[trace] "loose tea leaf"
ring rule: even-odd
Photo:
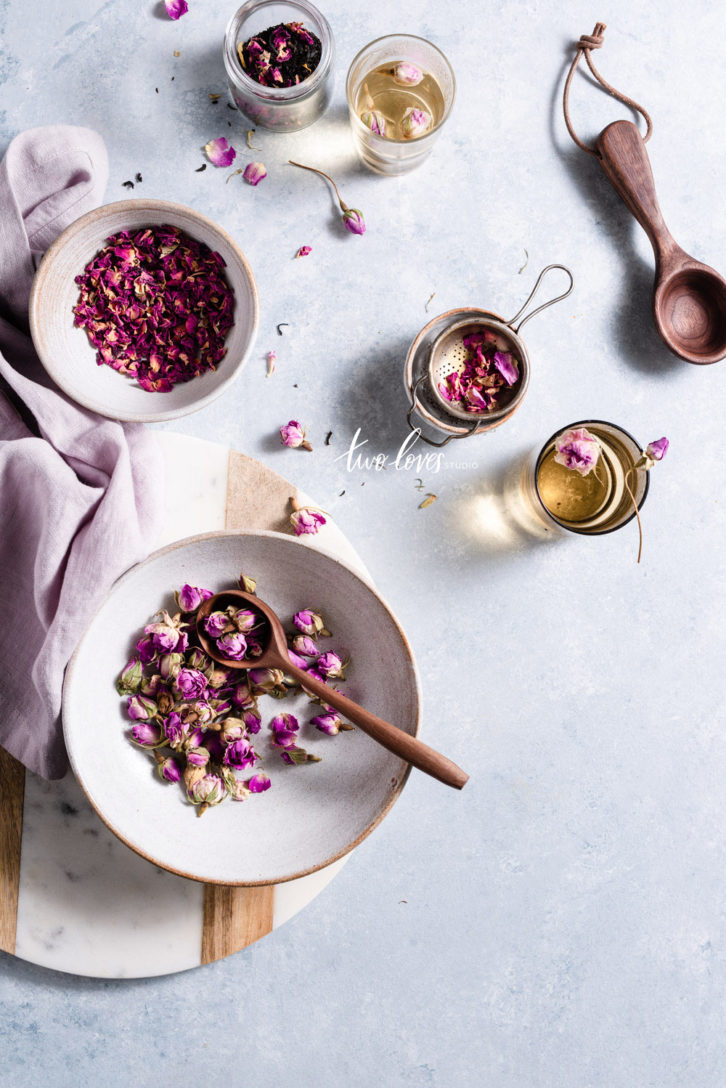
[[[318,37],[307,30],[298,21],[270,27],[237,46],[238,58],[245,73],[262,86],[275,87],[287,87],[299,84],[311,75],[320,63],[323,48]]]
[[[127,180],[122,183],[123,187],[130,189],[134,189],[134,184],[131,180]]]

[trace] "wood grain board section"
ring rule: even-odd
[[[201,962],[205,964],[227,956],[249,945],[273,929],[274,886],[246,887],[215,885],[206,885],[204,891]],[[287,481],[255,461],[233,450],[229,453],[225,523],[226,529],[271,530],[283,531],[289,528],[290,497],[297,492]]]
[[[13,954],[15,949],[20,868],[25,771],[22,765],[0,747],[0,811],[2,815],[0,822],[0,949]]]

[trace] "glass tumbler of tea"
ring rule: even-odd
[[[649,475],[641,446],[626,430],[614,424],[596,419],[571,424],[559,430],[524,462],[520,480],[522,498],[531,511],[546,527],[584,535],[601,535],[622,528],[641,510],[649,490]]]
[[[379,174],[393,176],[407,173],[421,164],[429,155],[451,111],[455,95],[455,77],[448,59],[436,46],[422,38],[411,35],[397,34],[382,37],[365,46],[353,60],[347,75],[346,90],[350,121],[357,151],[364,164]]]

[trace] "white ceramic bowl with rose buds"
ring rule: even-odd
[[[228,233],[210,219],[187,206],[160,200],[130,199],[102,206],[80,217],[64,231],[44,255],[34,280],[29,311],[31,333],[37,354],[51,378],[73,401],[103,416],[124,421],[149,422],[169,420],[194,412],[215,400],[238,377],[252,350],[258,326],[258,296],[254,277],[242,250]],[[216,368],[172,387],[168,392],[146,391],[134,379],[96,362],[96,352],[83,328],[74,325],[74,308],[80,298],[76,279],[113,234],[167,224],[174,226],[221,255],[225,263],[225,276],[234,293],[234,323],[225,340],[227,352]]]
[[[301,693],[281,699],[261,696],[262,730],[251,738],[262,760],[248,774],[266,773],[272,787],[241,802],[228,798],[198,816],[179,783],[161,782],[150,753],[130,743],[126,699],[117,693],[115,683],[145,625],[160,608],[176,611],[172,591],[186,583],[216,592],[233,587],[241,571],[257,580],[258,595],[272,606],[290,631],[293,613],[309,607],[321,612],[333,637],[317,639],[321,651],[346,651],[351,661],[342,688],[352,699],[412,735],[417,734],[420,696],[417,673],[410,647],[396,619],[374,589],[340,560],[302,541],[274,532],[220,532],[182,540],[156,553],[120,578],[90,625],[67,669],[63,695],[63,726],[72,767],[89,800],[109,828],[132,849],[162,868],[208,883],[252,885],[283,882],[319,870],[350,851],[377,826],[399,796],[410,770],[409,765],[357,729],[329,737],[308,722],[322,710]],[[288,766],[271,743],[270,720],[281,713],[293,713],[300,722],[299,744],[322,761]]]

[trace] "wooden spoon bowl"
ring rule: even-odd
[[[442,782],[461,790],[470,776],[449,759],[409,734],[369,712],[338,691],[299,668],[290,661],[285,633],[279,618],[271,607],[256,596],[239,590],[227,590],[202,602],[197,614],[196,629],[198,641],[207,655],[227,668],[242,669],[279,668],[299,682],[305,691],[332,706],[377,742],[419,769]],[[215,641],[204,629],[204,621],[213,611],[223,611],[231,605],[253,611],[261,618],[255,632],[264,650],[260,656],[237,661],[226,657],[219,652]]]
[[[716,270],[694,259],[679,246],[667,228],[658,204],[653,176],[644,140],[633,122],[617,121],[606,127],[597,138],[596,145],[602,167],[613,186],[648,236],[653,247],[656,262],[653,306],[656,328],[669,349],[682,359],[695,364],[710,364],[726,358],[726,282]]]

